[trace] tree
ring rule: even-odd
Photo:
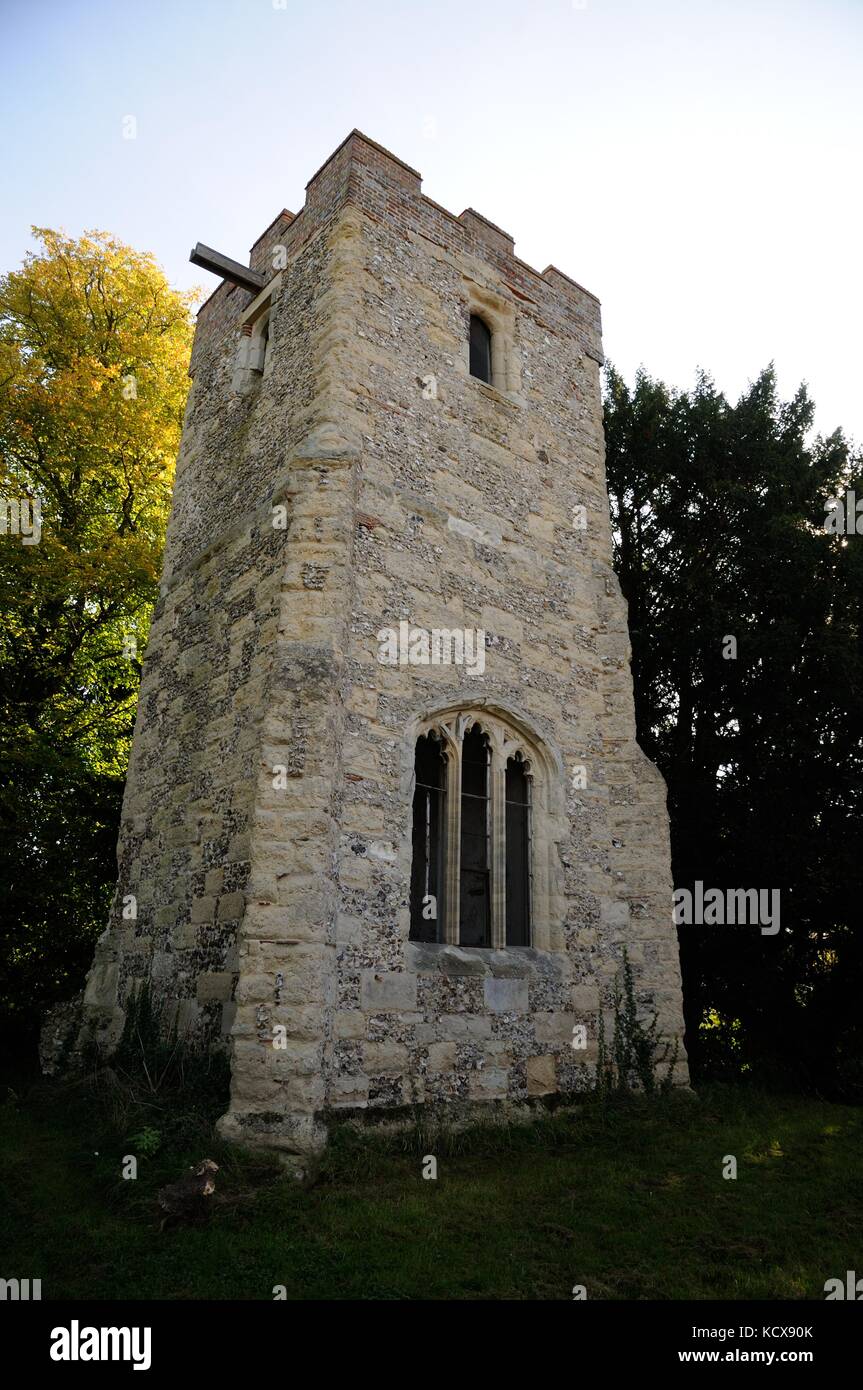
[[[192,296],[172,290],[153,258],[96,231],[76,240],[49,230],[33,229],[41,249],[0,281],[0,506],[4,522],[0,543],[0,866],[9,891],[3,920],[4,962],[0,970],[0,1004],[35,1023],[36,1008],[79,982],[95,936],[103,926],[113,872],[113,848],[143,652],[155,597],[187,386]]]
[[[675,885],[780,889],[782,926],[777,937],[761,935],[757,926],[680,928],[688,1045],[696,1073],[710,1066],[803,1076],[809,1083],[855,1094],[863,1081],[863,1032],[858,1015],[863,963],[859,906],[863,869],[863,537],[825,532],[827,503],[850,487],[862,498],[861,464],[840,432],[811,439],[813,407],[803,386],[789,402],[778,400],[773,369],[768,367],[733,406],[703,374],[692,392],[675,392],[640,371],[631,391],[612,368],[607,374],[605,418],[616,567],[629,605],[638,738],[668,779]]]

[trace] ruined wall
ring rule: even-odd
[[[657,1006],[665,1031],[683,1033],[664,783],[636,746],[625,609],[613,574],[601,427],[599,306],[595,298],[552,267],[540,274],[515,258],[511,237],[471,210],[456,218],[422,195],[418,174],[355,132],[311,181],[302,213],[280,215],[252,250],[252,265],[266,272],[280,246],[288,262],[272,283],[271,341],[263,379],[245,393],[231,390],[241,320],[259,301],[223,285],[202,310],[165,570],[165,589],[149,647],[121,838],[121,891],[139,891],[139,919],[109,932],[90,982],[93,1017],[147,973],[202,1039],[230,1029],[234,1080],[223,1132],[299,1153],[321,1143],[328,1113],[376,1110],[423,1099],[516,1102],[591,1084],[599,1019],[626,944],[644,1004]],[[534,832],[547,856],[546,918],[532,948],[493,950],[408,942],[414,743],[423,723],[445,708],[484,711],[528,733],[542,751],[548,805]],[[404,620],[417,627],[485,630],[485,669],[382,665],[378,633]],[[474,310],[494,326],[494,387],[468,374],[467,325]],[[572,1049],[573,1026],[587,1025],[588,1049]],[[272,526],[277,505],[284,505],[285,529]]]

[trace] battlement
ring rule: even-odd
[[[514,238],[495,224],[471,208],[467,208],[459,216],[459,220],[472,230],[476,238],[492,249],[500,253],[514,257]]]
[[[253,244],[250,250],[250,268],[265,273],[271,268],[269,254],[273,246],[281,243],[290,225],[295,221],[297,215],[283,208]]]
[[[423,193],[421,173],[355,128],[308,180],[304,206],[295,216],[284,208],[253,244],[249,265],[255,271],[273,276],[343,207],[353,205],[374,220],[393,223],[407,235],[418,234],[455,252],[471,254],[494,267],[517,297],[526,301],[548,296],[549,290],[580,330],[588,356],[602,362],[599,299],[553,265],[541,272],[516,256],[513,236],[471,207],[456,216]],[[232,289],[224,282],[198,311],[207,321]],[[232,310],[239,313],[251,302],[246,291],[240,291]]]
[[[387,179],[394,180],[419,195],[423,176],[405,162],[355,128],[319,168],[306,185],[307,196],[311,191],[313,198],[319,182],[333,163],[354,162]]]

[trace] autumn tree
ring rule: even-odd
[[[4,889],[0,1008],[34,1022],[36,1008],[77,983],[104,920],[113,874],[113,845],[137,695],[140,662],[157,589],[174,466],[188,384],[192,296],[172,290],[154,259],[96,231],[76,240],[50,230],[33,229],[40,249],[0,281],[0,637],[0,876]]]

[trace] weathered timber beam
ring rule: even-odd
[[[190,262],[254,293],[258,292],[268,283],[265,276],[199,242],[190,253]]]

